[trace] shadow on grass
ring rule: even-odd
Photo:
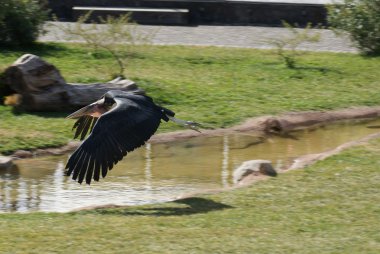
[[[47,118],[65,118],[74,111],[73,109],[73,111],[69,112],[71,111],[53,112],[32,112],[28,113],[28,114],[40,117]]]
[[[330,68],[321,67],[303,66],[296,66],[292,68],[288,68],[289,70],[293,70],[295,72],[289,76],[292,78],[298,79],[302,79],[306,77],[308,73],[318,72],[322,75],[326,75],[330,73],[336,74],[338,75],[342,75],[344,74],[342,71]]]
[[[18,107],[13,107],[12,109],[12,113],[17,116],[24,115],[28,115],[46,118],[65,118],[70,114],[74,111],[67,111],[66,110],[60,111],[50,111],[44,112],[36,111],[32,112],[26,111],[22,109],[16,108]]]
[[[282,67],[288,70],[292,70],[296,72],[293,76],[297,77],[297,75],[302,75],[303,72],[318,72],[322,74],[334,73],[337,74],[344,74],[344,72],[340,70],[333,68],[325,67],[309,66],[301,65],[303,64],[297,65],[291,68],[286,66],[283,62],[278,62],[274,61],[272,62],[266,62],[262,63],[263,66],[267,66],[271,67],[275,66],[278,67]]]
[[[137,216],[179,216],[206,213],[213,211],[229,209],[234,207],[227,205],[208,199],[196,197],[189,198],[181,199],[171,202],[165,204],[174,206],[166,207],[154,207],[135,209],[131,207],[123,209],[122,208],[112,209],[98,209],[91,211],[98,214],[109,215],[114,215]],[[178,207],[176,204],[187,205]]]
[[[294,70],[303,71],[318,71],[324,74],[327,73],[332,73],[343,74],[343,72],[342,71],[330,68],[323,67],[319,67],[303,66],[297,66],[293,68]]]
[[[29,53],[44,57],[49,56],[57,56],[58,54],[62,54],[62,52],[66,52],[70,49],[63,44],[57,43],[37,43],[39,42],[26,46],[6,45],[0,45],[0,51],[5,55],[16,54],[20,54],[20,56],[23,54]]]
[[[21,45],[0,44],[0,53],[6,56],[11,56],[16,55],[20,57],[24,54],[33,54],[43,58],[46,57],[55,57],[64,59],[68,59],[72,55],[74,59],[78,57],[91,55],[95,59],[101,60],[102,59],[113,59],[113,56],[108,52],[104,50],[91,50],[86,43],[78,43],[46,42],[36,42],[30,45],[20,46]],[[135,52],[126,52],[124,56],[130,59],[146,59],[147,55],[143,52],[133,51]]]

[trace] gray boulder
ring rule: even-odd
[[[29,158],[33,157],[33,153],[30,151],[22,150],[18,150],[12,154],[12,157],[19,159],[24,158]]]
[[[233,175],[233,180],[235,184],[239,183],[249,176],[267,175],[270,176],[277,176],[277,172],[276,171],[273,167],[271,163],[271,161],[265,160],[249,160],[251,161],[246,161],[241,164],[238,168],[234,170]]]
[[[11,157],[1,156],[0,154],[0,170],[5,169],[7,169],[13,166],[14,165],[12,161],[12,158]]]

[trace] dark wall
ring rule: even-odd
[[[290,4],[243,2],[209,1],[190,1],[150,0],[146,1],[130,0],[66,0],[58,1],[50,0],[51,4],[51,8],[58,17],[63,20],[73,20],[72,6],[94,6],[117,7],[134,7],[179,8],[190,9],[189,18],[189,25],[215,24],[236,25],[251,25],[255,24],[264,25],[281,25],[283,19],[292,24],[305,25],[309,22],[316,24],[326,24],[326,8],[322,5],[298,4]]]

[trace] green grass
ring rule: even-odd
[[[253,117],[265,114],[277,114],[290,111],[336,109],[354,106],[366,106],[380,105],[380,58],[366,58],[355,54],[308,53],[300,58],[297,69],[287,69],[273,51],[265,50],[209,47],[167,46],[138,47],[127,67],[127,76],[138,83],[142,87],[159,103],[177,112],[178,117],[204,123],[216,127],[227,127],[238,123],[249,117]],[[0,48],[0,69],[4,69],[25,52],[37,54],[58,67],[68,82],[93,82],[110,80],[110,74],[115,65],[110,56],[103,52],[94,57],[82,45],[50,43],[51,44],[40,44],[28,49],[16,49]],[[11,108],[0,106],[0,152],[8,153],[17,149],[29,149],[40,147],[61,145],[71,138],[70,129],[72,122],[51,114],[26,114],[16,115],[12,113]],[[161,126],[161,131],[179,129],[174,124],[166,124]],[[39,138],[31,139],[29,132],[33,133]]]
[[[7,253],[239,253],[296,253],[305,254],[338,253],[380,254],[380,181],[379,166],[380,138],[362,146],[351,149],[305,169],[282,174],[275,178],[259,182],[250,187],[212,195],[203,195],[176,202],[127,208],[109,209],[63,214],[48,213],[16,214],[0,214],[0,253]]]

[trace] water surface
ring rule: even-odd
[[[243,161],[255,159],[264,159],[271,160],[275,168],[285,168],[291,164],[294,158],[306,154],[322,152],[336,147],[341,144],[361,138],[372,133],[380,132],[380,128],[368,128],[368,126],[380,126],[380,119],[369,122],[336,124],[309,130],[294,132],[288,137],[271,137],[265,140],[252,133],[238,133],[224,136],[192,138],[188,140],[161,144],[149,144],[131,153],[108,173],[107,177],[99,182],[95,182],[89,186],[85,184],[81,185],[64,176],[64,165],[69,155],[43,157],[16,161],[17,166],[11,169],[0,171],[0,212],[56,211],[63,212],[92,205],[116,204],[121,205],[135,205],[168,201],[186,193],[208,189],[232,186],[232,173]]]

